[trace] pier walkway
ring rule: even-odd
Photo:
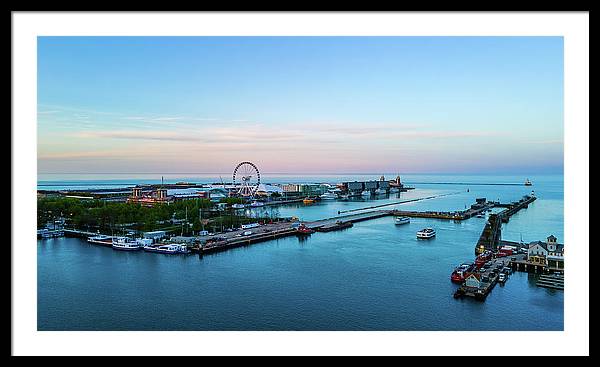
[[[507,222],[511,216],[515,214],[523,208],[527,208],[529,204],[536,200],[536,197],[532,195],[527,195],[518,201],[510,204],[504,204],[496,203],[495,206],[507,207],[506,209],[497,214],[490,214],[488,221],[485,226],[475,247],[475,255],[478,255],[487,250],[495,251],[497,249],[501,236],[501,224]]]
[[[361,208],[346,210],[342,211],[338,211],[338,214],[347,213],[351,212],[362,211],[370,209],[374,209],[382,207],[396,205],[403,204],[411,202],[415,202],[419,201],[432,199],[450,195],[455,195],[463,192],[454,192],[452,193],[448,193],[437,195],[431,196],[412,199],[399,201],[397,202],[389,203],[373,206]]]

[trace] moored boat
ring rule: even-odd
[[[87,242],[104,246],[111,247],[113,242],[113,238],[112,236],[102,235],[95,235],[97,236],[88,237]]]
[[[166,254],[181,254],[190,252],[185,244],[161,244],[163,245],[149,246],[143,246],[144,251],[151,252],[161,253]]]
[[[426,228],[421,230],[416,233],[417,238],[422,239],[428,239],[433,237],[436,236],[436,231],[432,228]]]
[[[125,237],[116,237],[115,239],[114,237],[112,244],[112,248],[116,250],[127,251],[134,251],[142,249],[143,245],[139,242],[129,238]]]
[[[475,270],[475,264],[471,263],[464,263],[455,268],[451,275],[451,281],[457,283],[461,283],[467,278],[469,274]]]
[[[245,208],[245,205],[244,204],[236,203],[237,204],[233,204],[232,207],[234,209],[241,209]]]
[[[336,194],[332,192],[327,192],[319,196],[323,200],[334,200],[338,198],[337,194]]]
[[[365,191],[362,191],[361,196],[365,197],[369,197],[371,196],[371,192],[367,190],[363,190]]]
[[[298,230],[298,234],[305,235],[309,235],[315,232],[316,231],[304,225],[305,224],[300,224],[298,227],[297,232]]]
[[[311,204],[315,202],[315,200],[311,198],[308,197],[304,199],[303,202],[305,204]]]
[[[490,251],[486,251],[479,255],[478,255],[476,259],[475,260],[475,264],[477,268],[481,268],[485,263],[492,259],[492,252]]]
[[[264,203],[256,201],[254,201],[249,205],[252,207],[259,207],[264,206]]]

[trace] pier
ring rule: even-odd
[[[501,236],[501,223],[507,223],[510,217],[522,209],[527,208],[529,204],[536,200],[536,197],[532,195],[526,195],[519,201],[508,204],[495,203],[495,207],[505,207],[506,209],[497,214],[490,214],[488,221],[485,226],[475,247],[475,255],[478,255],[487,250],[495,251],[497,249]]]
[[[63,229],[64,235],[67,237],[72,237],[83,238],[87,239],[89,237],[96,236],[100,234],[98,233],[85,231],[73,229]]]
[[[419,198],[406,200],[390,203],[367,207],[347,210],[342,211],[338,211],[338,214],[360,211],[388,206],[403,204],[411,202],[415,202],[425,200],[437,198],[450,195],[455,195],[461,193],[459,192],[452,192],[454,193],[449,193]]]
[[[499,281],[498,282],[499,275],[505,268],[510,267],[513,258],[518,259],[524,258],[524,255],[517,255],[510,257],[500,257],[490,260],[492,265],[486,268],[484,267],[471,274],[477,274],[476,277],[478,281],[475,286],[469,286],[466,281],[458,288],[454,294],[454,298],[472,297],[483,302]],[[504,274],[509,278],[509,273]]]
[[[536,283],[538,287],[550,288],[553,289],[564,290],[564,275],[560,274],[554,274],[552,275],[540,275]]]
[[[495,250],[500,240],[500,228],[503,218],[508,218],[535,200],[534,196],[527,196],[517,202],[505,204],[495,202],[486,202],[484,198],[477,199],[476,203],[466,210],[449,212],[425,211],[379,210],[372,210],[364,212],[337,216],[314,221],[301,222],[306,227],[319,232],[327,232],[345,229],[352,227],[354,223],[390,216],[402,216],[449,220],[465,220],[496,207],[503,207],[506,209],[498,214],[491,214],[487,223],[477,244],[476,255],[479,248]],[[214,252],[300,234],[298,230],[299,222],[288,220],[265,224],[249,229],[242,229],[210,235],[194,237],[196,244],[190,247],[192,251],[202,253]],[[74,229],[64,229],[65,236],[86,238],[98,235],[98,233]],[[442,196],[452,195],[457,193],[447,193],[445,194],[432,196],[366,208],[354,209],[345,212],[360,211],[385,206],[430,199]]]
[[[328,225],[334,224],[339,221],[344,222],[354,223],[362,221],[369,220],[391,215],[391,211],[381,210],[373,211],[357,214],[333,217],[311,222],[303,222],[308,228],[314,229]]]

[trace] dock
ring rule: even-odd
[[[509,256],[496,258],[491,260],[491,266],[488,268],[482,268],[474,273],[479,274],[480,283],[478,287],[468,286],[464,283],[458,288],[454,294],[454,298],[471,297],[483,302],[489,294],[491,292],[498,282],[498,277],[503,268],[509,267],[512,260],[512,258],[521,258],[525,255],[518,255],[516,256]],[[506,275],[510,278],[510,275]]]
[[[249,245],[260,242],[267,241],[297,234],[299,230],[290,227],[274,231],[263,232],[241,237],[235,237],[218,241],[203,244],[199,244],[191,248],[192,252],[197,252],[201,254],[211,253]]]
[[[337,221],[339,222],[324,225],[319,227],[316,227],[315,230],[319,232],[327,232],[339,230],[353,227],[353,223],[348,221],[347,222]]]
[[[65,237],[70,237],[83,238],[87,239],[89,237],[96,236],[100,234],[98,233],[85,231],[73,229],[63,229],[63,230]]]
[[[532,195],[527,195],[518,201],[508,204],[494,203],[495,207],[502,207],[507,208],[498,214],[490,214],[490,215],[486,224],[475,247],[475,255],[478,255],[487,250],[495,251],[498,247],[501,236],[501,227],[502,223],[507,223],[510,217],[522,209],[527,208],[532,202],[536,200],[536,197]]]
[[[564,274],[554,274],[552,275],[540,275],[536,283],[537,287],[542,287],[561,290],[564,290]]]
[[[452,192],[454,193],[449,193],[418,198],[405,200],[389,203],[362,208],[350,209],[351,210],[338,211],[338,214],[353,212],[379,208],[382,207],[402,204],[437,198],[450,195],[455,195],[460,193],[458,192]]]

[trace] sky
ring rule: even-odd
[[[253,161],[264,173],[379,173],[541,174],[563,173],[563,37],[38,37],[38,173],[228,173],[241,161]]]

